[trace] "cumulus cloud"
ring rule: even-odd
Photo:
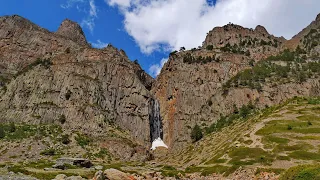
[[[96,48],[101,49],[107,46],[108,44],[109,43],[105,43],[98,39],[97,42],[93,43],[95,42],[91,42],[91,45]]]
[[[128,34],[132,36],[143,52],[147,54],[158,51],[176,50],[183,46],[189,49],[201,45],[204,40],[206,35],[213,27],[222,26],[230,22],[251,28],[255,28],[255,26],[260,24],[266,27],[269,32],[277,36],[282,36],[290,38],[300,31],[312,21],[320,11],[320,0],[265,0],[261,1],[253,0],[218,0],[213,5],[213,1],[201,0],[109,0],[105,0],[109,5],[118,7],[120,12],[124,15],[124,27]]]
[[[90,30],[91,34],[93,32],[95,25],[95,19],[98,18],[98,9],[96,5],[94,0],[66,0],[68,1],[64,4],[60,4],[61,8],[66,9],[67,9],[71,8],[75,6],[79,12],[85,13],[86,15],[82,20],[80,24],[81,24],[81,26],[86,28]],[[79,4],[80,5],[85,7],[84,8],[80,8]]]
[[[159,64],[154,64],[149,67],[149,72],[151,76],[156,77],[160,72],[163,66],[168,60],[168,58],[163,58],[160,62]]]

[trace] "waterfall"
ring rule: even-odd
[[[161,138],[162,140],[163,136],[162,123],[160,113],[160,106],[158,101],[156,100],[151,100],[150,105],[149,115],[150,127],[150,139],[152,143],[155,139]]]
[[[153,99],[150,101],[149,108],[149,115],[150,133],[150,138],[152,145],[152,150],[156,149],[156,147],[162,146],[168,148],[164,143],[162,140],[163,136],[163,130],[161,117],[160,112],[160,105],[158,101],[158,100]]]

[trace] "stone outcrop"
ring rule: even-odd
[[[76,166],[81,167],[89,168],[93,166],[92,162],[90,160],[81,158],[60,158],[56,160],[56,164],[52,166],[54,167],[52,168],[65,169],[65,165],[72,165]]]
[[[250,52],[250,57],[256,60],[260,60],[267,57],[271,55],[277,54],[281,48],[282,44],[285,40],[283,37],[279,38],[269,34],[267,30],[263,26],[259,25],[254,29],[250,29],[234,24],[230,23],[222,27],[217,27],[210,31],[209,32],[203,44],[203,49],[210,45],[214,48],[221,48],[226,47],[230,45],[232,48],[233,52],[238,51]]]
[[[133,140],[139,144],[149,148],[150,143],[149,120],[149,102],[153,97],[149,90],[154,80],[142,70],[140,66],[129,60],[123,50],[119,50],[111,45],[103,49],[94,49],[86,45],[86,41],[80,26],[69,20],[64,21],[58,31],[54,33],[48,31],[19,16],[13,16],[5,16],[0,18],[0,51],[1,93],[0,106],[1,122],[22,122],[34,124],[43,123],[53,123],[62,124],[59,120],[64,119],[63,128],[70,131],[81,131],[93,135],[100,135],[107,131],[109,126],[119,127],[129,132]]]
[[[108,169],[104,171],[104,174],[107,179],[114,180],[130,180],[134,179],[133,177],[123,172],[116,169],[110,168],[112,169]]]
[[[56,33],[62,36],[67,39],[71,39],[71,40],[80,44],[84,46],[88,45],[83,31],[79,24],[68,19],[67,19],[65,20],[64,20],[59,28]]]
[[[161,109],[161,115],[163,119],[164,142],[168,145],[170,150],[175,150],[183,148],[187,144],[191,142],[190,134],[192,128],[197,124],[202,127],[206,127],[217,121],[222,115],[226,115],[232,113],[235,106],[240,107],[254,101],[257,107],[262,108],[277,104],[295,96],[313,96],[320,95],[319,88],[319,77],[312,77],[303,83],[296,82],[280,83],[264,83],[261,91],[248,88],[234,87],[229,89],[229,93],[225,94],[222,86],[239,72],[252,67],[260,60],[272,55],[276,55],[284,49],[287,41],[283,38],[275,37],[269,34],[265,28],[261,26],[257,26],[255,30],[245,28],[233,24],[229,24],[223,27],[218,27],[209,32],[203,44],[203,48],[172,53],[153,86],[152,91],[159,100]],[[312,27],[316,27],[317,21],[314,21]],[[319,47],[317,46],[310,51],[314,51]],[[309,31],[302,34],[308,34],[311,28],[308,27]],[[224,51],[227,46],[229,51]],[[251,52],[244,55],[245,51]],[[208,61],[206,57],[210,57]]]

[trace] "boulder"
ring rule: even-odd
[[[91,180],[106,180],[106,176],[104,175],[103,171],[100,170],[96,172],[93,179]]]
[[[110,168],[112,169],[108,169],[104,171],[104,173],[105,177],[111,180],[132,180],[135,178],[131,176],[130,176],[123,172],[116,169]]]
[[[81,158],[60,158],[56,160],[56,164],[52,166],[54,167],[52,168],[65,169],[66,169],[66,164],[73,165],[80,167],[82,167],[89,168],[93,166],[92,162],[90,160]]]
[[[64,180],[68,177],[64,174],[60,174],[56,176],[54,180]]]

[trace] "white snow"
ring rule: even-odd
[[[168,148],[168,147],[163,141],[160,137],[156,139],[155,139],[152,144],[151,150],[154,150],[158,147],[163,147]]]

